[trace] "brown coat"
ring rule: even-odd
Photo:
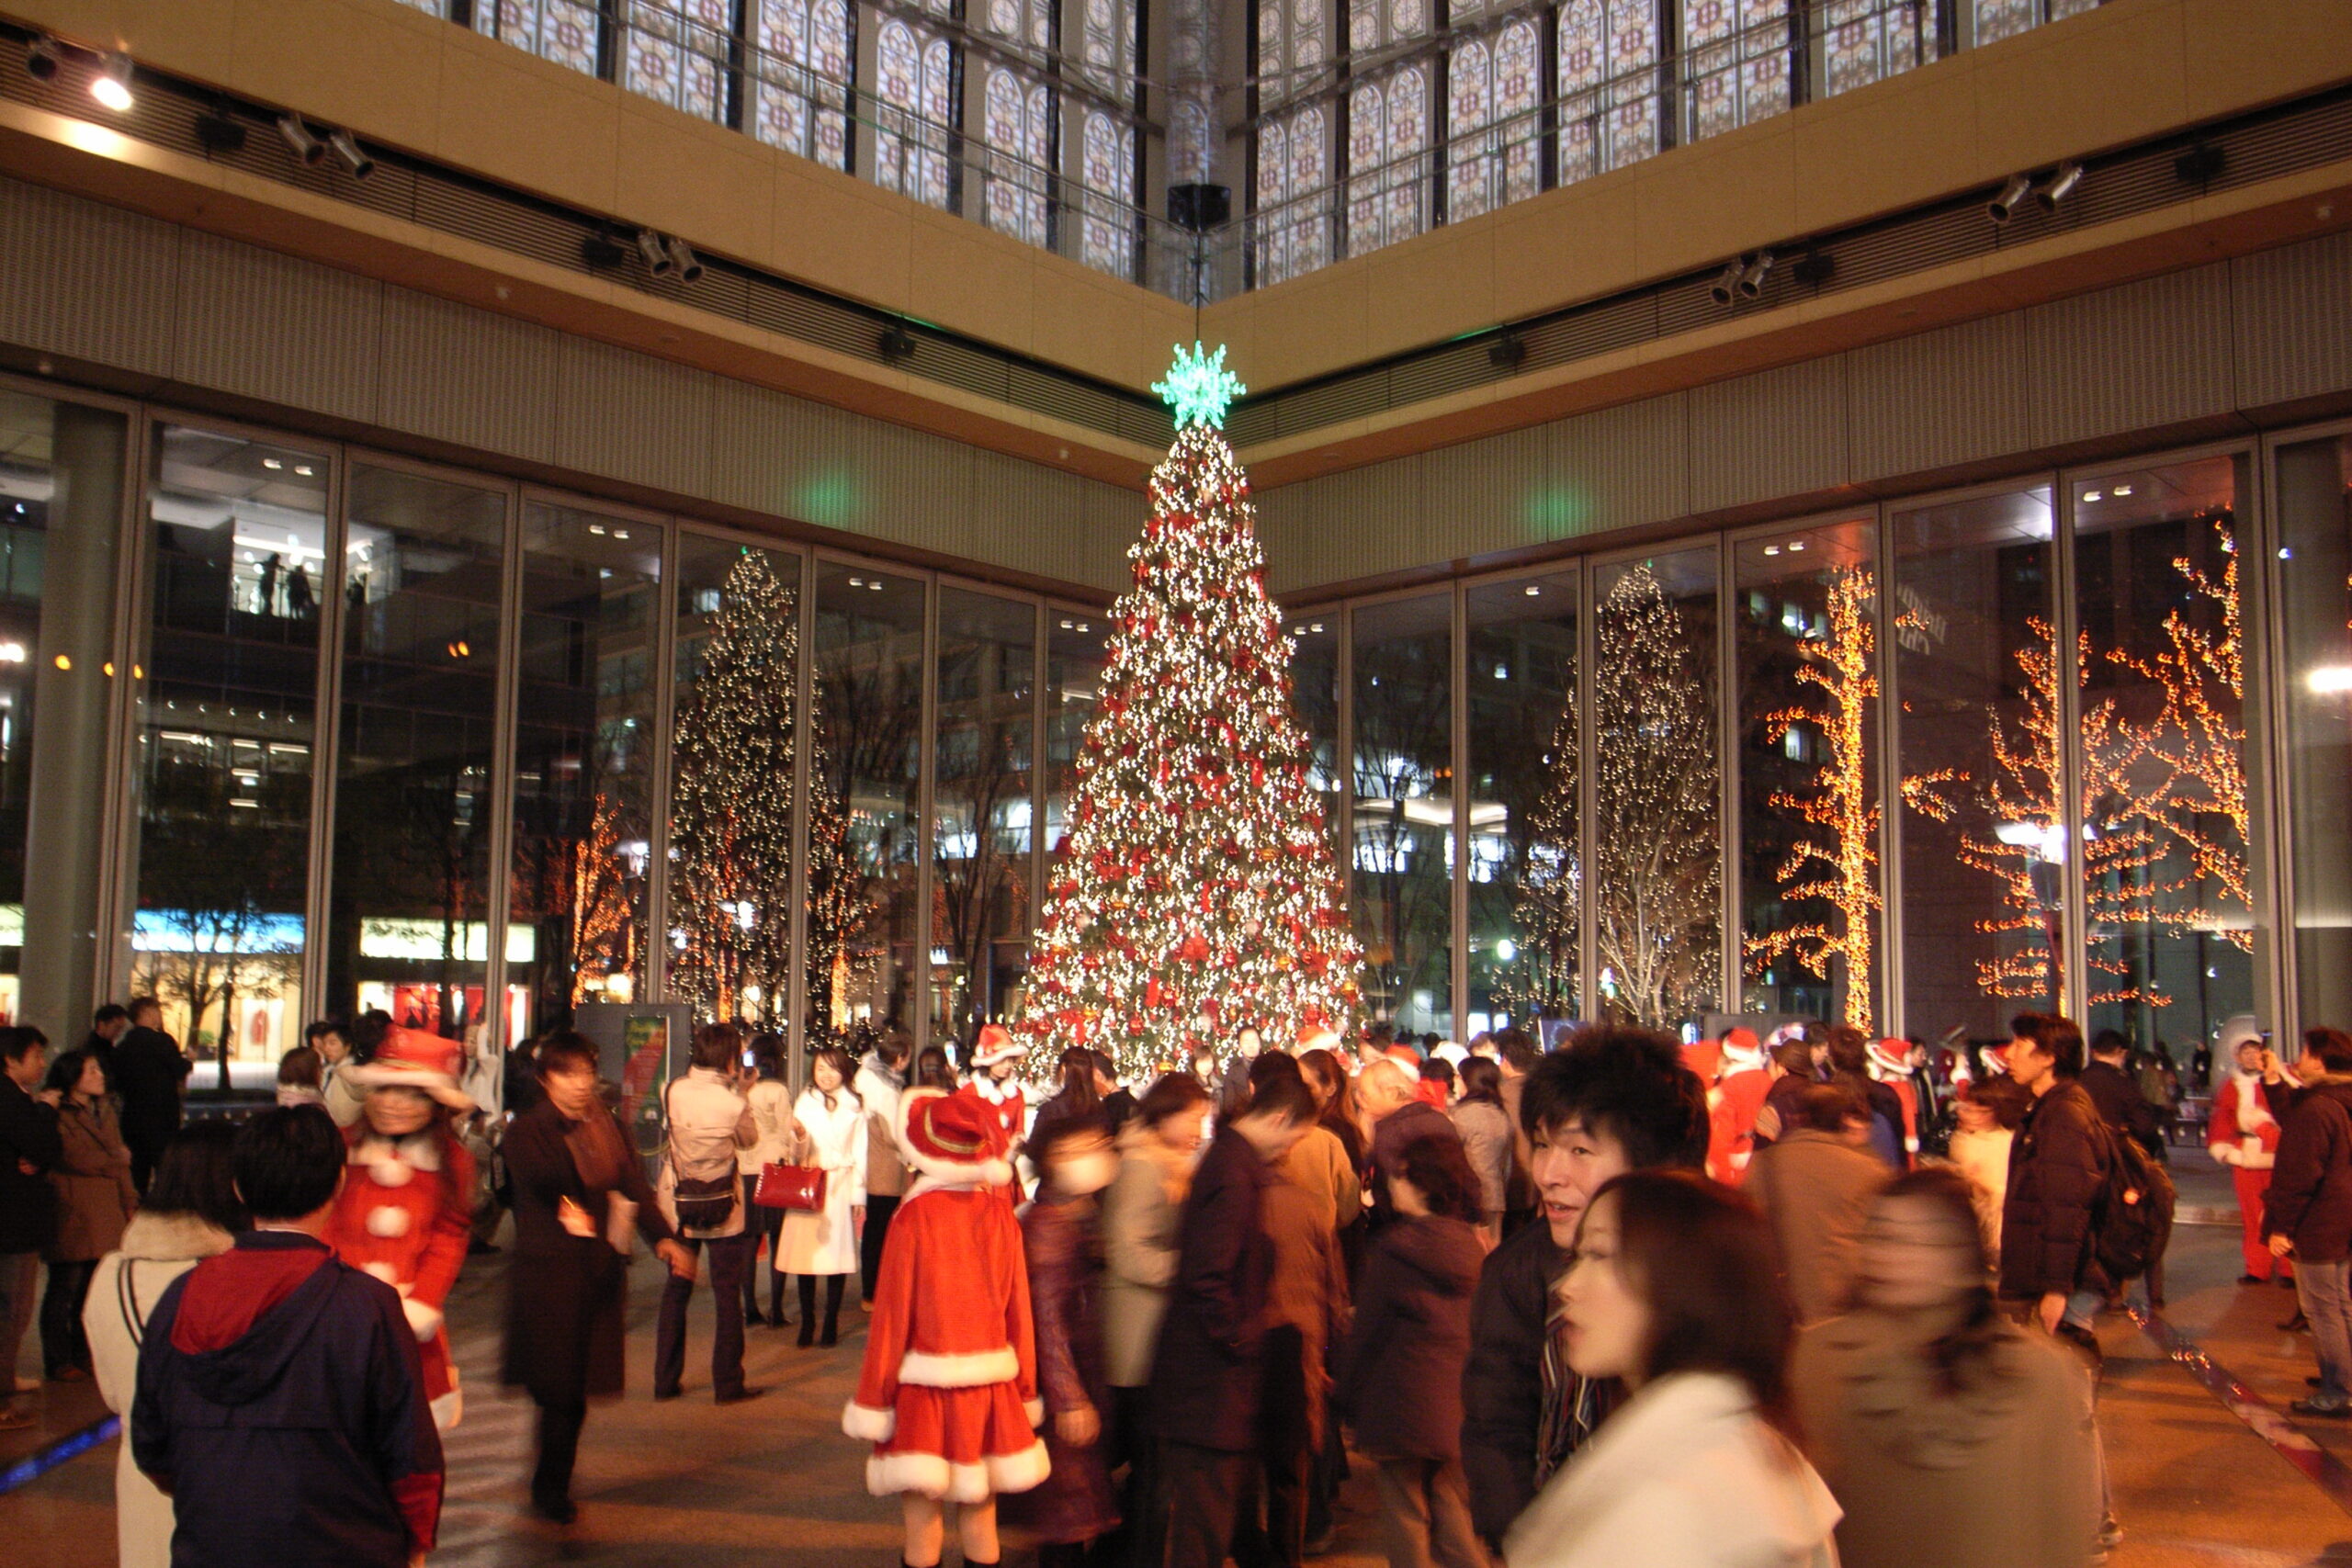
[[[63,1158],[49,1178],[57,1194],[57,1233],[46,1255],[54,1261],[94,1262],[117,1249],[138,1198],[131,1178],[131,1160],[112,1100],[103,1099],[86,1108],[69,1099],[60,1109],[57,1122]]]
[[[1817,1325],[1801,1336],[1792,1367],[1792,1392],[1810,1455],[1845,1512],[1836,1540],[1843,1568],[2079,1568],[2092,1560],[2101,1512],[2095,1467],[2090,1385],[2083,1367],[2049,1341],[2001,1325],[1989,1364],[1957,1394],[1942,1390],[1925,1350],[1939,1325],[1894,1314],[1862,1312]]]
[[[1842,1312],[1858,1268],[1860,1236],[1871,1201],[1893,1175],[1886,1164],[1866,1151],[1831,1134],[1800,1128],[1754,1155],[1744,1188],[1771,1223],[1781,1245],[1790,1292],[1802,1323],[1815,1323]]]

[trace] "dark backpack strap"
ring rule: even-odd
[[[117,1289],[119,1307],[134,1352],[143,1344],[144,1318],[138,1309],[134,1276],[136,1259],[125,1256],[118,1271]]]

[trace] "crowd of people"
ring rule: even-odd
[[[275,1109],[180,1126],[185,1058],[144,1001],[99,1011],[90,1041],[51,1061],[37,1030],[0,1030],[0,1348],[14,1350],[46,1258],[40,1343],[51,1378],[91,1378],[127,1423],[117,1492],[123,1562],[205,1564],[266,1551],[286,1560],[410,1564],[435,1544],[446,1432],[464,1413],[442,1311],[466,1260],[512,1213],[503,1379],[537,1406],[531,1507],[559,1526],[576,1520],[571,1479],[591,1404],[621,1393],[629,1257],[647,1247],[668,1271],[657,1317],[652,1397],[683,1396],[694,1298],[708,1266],[713,1401],[743,1404],[746,1330],[797,1322],[800,1347],[834,1346],[854,1275],[865,1337],[842,1432],[867,1446],[866,1487],[899,1502],[903,1568],[937,1568],[952,1529],[968,1568],[1000,1563],[1006,1528],[1058,1568],[1296,1568],[1326,1549],[1351,1467],[1369,1471],[1391,1568],[2092,1562],[2119,1539],[2095,1419],[2098,1314],[2132,1290],[2161,1305],[2172,1186],[2163,1168],[2181,1083],[2056,1015],[2020,1015],[2005,1045],[1947,1051],[1812,1024],[1689,1043],[1630,1027],[1584,1026],[1542,1046],[1517,1028],[1460,1044],[1314,1029],[1125,1082],[1110,1057],[1080,1046],[1036,1072],[1015,1036],[990,1025],[956,1063],[892,1033],[812,1051],[796,1095],[779,1037],[707,1025],[659,1099],[662,1146],[648,1169],[588,1040],[559,1030],[509,1061],[503,1114],[477,1101],[462,1046],[377,1016],[315,1026],[282,1067]],[[2319,1363],[2301,1414],[2352,1416],[2352,1036],[2314,1029],[2292,1067],[2233,1020],[2206,1131],[2246,1211],[2245,1280],[2291,1280]]]

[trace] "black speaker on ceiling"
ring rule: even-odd
[[[1230,189],[1227,186],[1204,184],[1170,185],[1167,192],[1170,222],[1196,234],[1222,225],[1230,220]]]

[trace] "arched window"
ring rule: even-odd
[[[1660,146],[1659,22],[1656,0],[1562,0],[1557,17],[1558,181],[1570,184],[1653,155]]]
[[[1135,274],[1135,223],[1133,215],[1136,148],[1134,127],[1101,109],[1088,111],[1084,123],[1080,198],[1084,210],[1080,259],[1090,267],[1132,279]]]
[[[1329,86],[1327,0],[1258,0],[1257,73],[1260,112],[1250,230],[1257,282],[1266,285],[1321,267],[1332,259],[1331,232],[1333,160],[1331,116],[1317,95]]]
[[[1695,141],[1786,111],[1791,107],[1789,0],[1686,0],[1684,25],[1684,80],[1688,134]]]
[[[1489,39],[1473,39],[1455,48],[1449,56],[1447,220],[1456,222],[1534,194],[1540,184],[1538,96],[1539,45],[1535,22],[1521,17],[1507,24]]]
[[[947,40],[895,16],[883,24],[876,39],[876,94],[884,107],[876,114],[875,183],[937,207],[950,207],[954,194],[950,177],[949,141],[952,133],[954,57]]]
[[[622,31],[621,83],[628,91],[650,97],[701,118],[724,122],[729,114],[727,64],[732,49],[732,6],[729,0],[663,0],[660,5],[634,0],[626,12],[628,24]]]
[[[1815,24],[1821,28],[1819,80],[1824,96],[1834,96],[1906,72],[1937,57],[1936,19],[1925,6],[1889,6],[1884,0],[1830,0]]]
[[[984,220],[989,227],[1041,246],[1049,243],[1046,186],[1053,158],[1053,96],[1047,85],[1009,67],[990,66],[984,89],[983,136],[989,149],[985,179]]]
[[[1349,174],[1347,209],[1349,254],[1360,254],[1415,235],[1427,227],[1427,152],[1430,125],[1429,77],[1425,67],[1412,63],[1353,88],[1350,95]],[[1418,0],[1397,0],[1400,5],[1418,6]]]
[[[747,127],[760,140],[840,170],[847,167],[848,89],[852,75],[851,0],[757,0],[755,32],[746,68]]]
[[[2048,21],[2059,20],[2096,9],[2102,0],[1973,0],[1968,6],[1972,27],[1968,42],[1980,46],[2011,37]]]

